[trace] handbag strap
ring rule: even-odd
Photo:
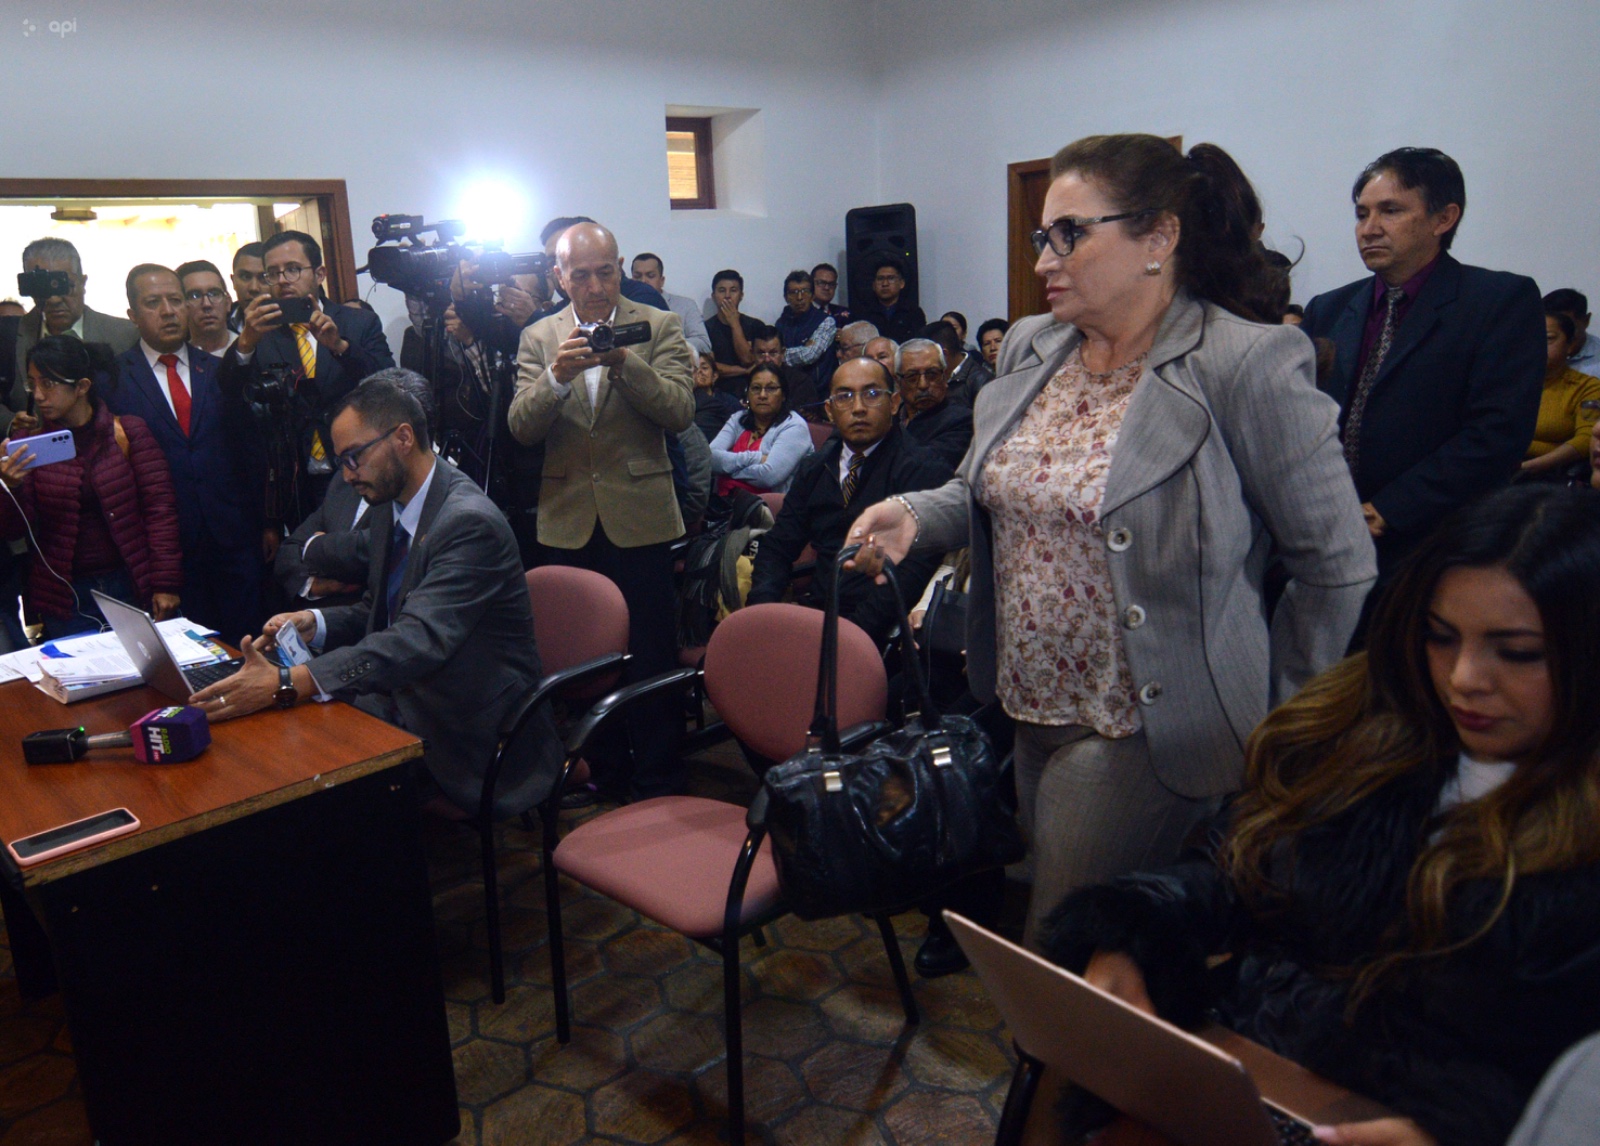
[[[813,720],[808,732],[807,745],[831,753],[840,751],[837,718],[837,704],[839,584],[845,562],[856,555],[861,546],[853,545],[842,548],[831,564],[819,565],[819,573],[825,571],[825,610]]]
[[[882,571],[891,589],[897,611],[903,645],[903,659],[921,714],[929,720],[935,720],[940,715],[935,707],[917,647],[912,636],[912,629],[894,563],[885,557]]]

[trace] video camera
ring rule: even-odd
[[[18,290],[21,295],[39,301],[52,297],[65,296],[72,292],[72,283],[70,275],[64,271],[31,270],[18,274]]]
[[[379,244],[370,250],[366,271],[375,280],[408,294],[425,297],[437,295],[450,282],[462,261],[476,262],[475,281],[482,286],[513,283],[513,275],[549,275],[555,262],[544,253],[512,254],[496,249],[481,250],[460,242],[466,227],[458,220],[446,220],[428,224],[421,215],[385,215],[374,218],[371,229]],[[435,236],[432,242],[423,240],[426,235]]]
[[[640,344],[650,339],[650,323],[642,321],[616,326],[603,323],[587,323],[576,326],[575,332],[581,334],[587,339],[590,351],[597,355],[603,355],[619,347]]]

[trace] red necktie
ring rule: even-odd
[[[171,353],[158,356],[158,362],[165,366],[170,396],[177,422],[185,435],[189,436],[191,400],[190,395],[177,370],[177,357]]]

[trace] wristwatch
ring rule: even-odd
[[[290,668],[286,666],[279,666],[279,687],[274,694],[274,703],[281,709],[288,709],[294,707],[298,700],[298,691],[292,681]]]

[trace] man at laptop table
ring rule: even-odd
[[[231,719],[272,706],[289,707],[326,689],[425,738],[424,764],[443,794],[461,809],[474,809],[502,726],[540,677],[531,612],[515,539],[502,514],[468,478],[432,452],[427,416],[411,389],[411,372],[392,368],[370,376],[344,400],[330,426],[337,464],[346,481],[371,504],[371,544],[366,590],[361,603],[278,615],[268,621],[261,639],[243,641],[244,664],[238,674],[196,693],[192,700],[213,719]],[[495,809],[504,816],[526,809],[545,796],[561,765],[561,748],[547,712],[540,712],[526,728],[500,777]],[[284,669],[264,657],[287,625],[317,654],[307,663]]]

